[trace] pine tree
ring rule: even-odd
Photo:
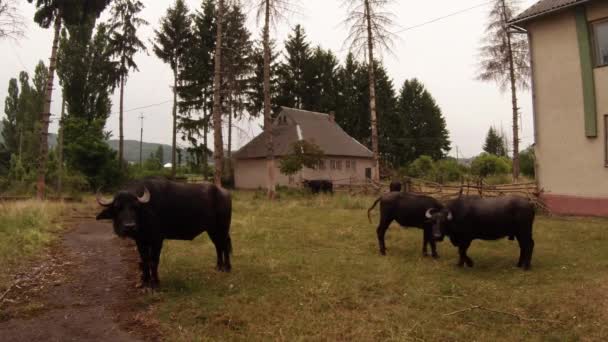
[[[124,151],[124,130],[123,126],[124,108],[124,90],[125,84],[131,70],[139,71],[138,67],[134,60],[134,55],[139,51],[146,51],[145,44],[137,37],[137,32],[140,27],[149,23],[137,15],[144,9],[143,3],[138,0],[115,0],[111,13],[109,32],[110,39],[109,44],[109,53],[116,59],[115,62],[116,69],[114,75],[117,79],[120,90],[119,117],[119,144],[118,155],[119,167],[123,169]]]
[[[179,77],[187,51],[190,47],[192,40],[192,20],[187,7],[183,0],[176,0],[173,7],[168,8],[165,16],[161,18],[160,29],[154,31],[155,35],[153,49],[156,56],[164,62],[170,65],[173,75],[174,80],[173,89],[173,103],[172,116],[173,120],[172,139],[172,168],[171,175],[175,178],[176,170],[177,126],[178,86],[181,81]]]
[[[488,131],[483,149],[487,153],[502,157],[507,157],[506,148],[504,142],[505,141],[503,137],[497,131],[494,127],[490,127],[489,131]]]
[[[310,69],[310,65],[312,54],[309,43],[306,40],[306,35],[304,30],[301,25],[296,25],[293,29],[285,44],[285,61],[280,65],[279,70],[280,89],[279,104],[283,106],[300,109],[305,109],[307,103],[305,103],[309,97]]]
[[[325,50],[320,47],[314,49],[308,65],[308,88],[304,99],[305,105],[305,109],[325,113],[334,112],[338,109],[339,88],[338,79],[339,63],[336,57],[331,50]]]
[[[489,16],[489,23],[487,27],[487,36],[481,49],[481,58],[479,79],[485,81],[493,81],[499,84],[502,91],[510,88],[512,99],[513,121],[513,179],[518,180],[520,171],[519,162],[519,111],[517,93],[517,88],[525,89],[529,87],[530,72],[528,43],[526,36],[512,34],[508,22],[515,16],[519,9],[519,0],[495,0]]]
[[[248,90],[250,86],[249,80],[253,69],[253,44],[251,40],[251,34],[246,27],[246,17],[238,4],[234,4],[228,8],[225,15],[223,44],[222,63],[223,105],[228,120],[227,124],[228,128],[227,147],[227,161],[229,174],[232,175],[232,160],[233,120],[242,118],[245,112]]]
[[[397,134],[396,139],[403,147],[403,159],[400,159],[398,165],[404,165],[414,160],[423,155],[429,156],[435,160],[443,159],[450,150],[449,132],[447,130],[446,123],[441,110],[432,96],[426,89],[423,84],[416,79],[406,80],[400,92],[397,108],[397,113],[402,130],[401,132]]]
[[[253,70],[249,80],[249,87],[247,91],[248,103],[247,110],[251,116],[256,117],[264,116],[264,102],[265,98],[264,89],[264,71],[265,67],[264,58],[264,49],[262,41],[258,41],[255,46],[252,55]],[[274,113],[278,109],[279,83],[278,71],[279,65],[278,60],[278,55],[275,51],[276,49],[275,44],[272,40],[270,43],[271,56],[270,61],[270,96],[273,106],[272,110]]]
[[[201,165],[204,176],[208,175],[208,159],[209,155],[208,142],[208,135],[213,104],[212,100],[213,94],[213,71],[216,35],[215,2],[211,0],[206,0],[201,3],[201,8],[197,10],[193,18],[192,42],[190,48],[186,50],[183,63],[183,67],[180,72],[181,86],[178,87],[181,100],[179,104],[179,122],[178,126],[183,135],[182,140],[187,141],[190,146],[188,152],[196,157],[190,162],[194,169],[201,171]]]
[[[3,125],[2,133],[3,141],[2,149],[9,153],[8,155],[19,153],[19,130],[18,126],[19,102],[19,88],[17,80],[14,78],[9,80],[8,94],[5,100],[5,106],[4,110],[5,116],[2,121]]]

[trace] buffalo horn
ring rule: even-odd
[[[99,205],[104,207],[108,207],[112,205],[114,201],[114,199],[110,200],[106,199],[103,198],[101,194],[101,188],[99,188],[96,194],[96,199]]]
[[[452,221],[453,217],[453,215],[451,211],[449,211],[447,216],[447,220],[450,221]]]
[[[150,203],[149,202],[151,198],[151,195],[149,191],[145,186],[144,188],[144,192],[142,196],[138,198],[139,203],[144,204]]]
[[[432,215],[435,210],[434,208],[431,208],[427,210],[425,216],[427,217],[425,218],[431,219],[432,217]]]

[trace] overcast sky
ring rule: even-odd
[[[452,142],[454,157],[458,146],[461,156],[473,156],[479,153],[488,128],[492,125],[501,128],[511,136],[511,101],[509,93],[501,93],[495,84],[476,81],[478,47],[483,36],[489,4],[438,21],[400,33],[392,54],[384,56],[384,61],[398,91],[405,79],[416,78],[422,81],[440,105],[446,118]],[[141,54],[135,57],[141,71],[131,75],[126,88],[125,109],[144,108],[127,112],[125,116],[125,139],[139,140],[140,128],[139,114],[145,114],[144,141],[171,144],[171,69],[152,55]],[[331,49],[343,60],[347,52],[342,47],[348,30],[343,23],[346,12],[341,0],[301,0],[296,13],[275,28],[272,35],[281,45],[295,24],[302,24],[312,44]],[[51,30],[44,30],[28,19],[33,18],[34,6],[21,0],[21,13],[28,21],[27,37],[17,42],[6,40],[0,41],[0,113],[4,114],[4,103],[10,78],[16,77],[22,69],[32,74],[35,66],[41,58],[47,63],[51,48]],[[396,16],[395,32],[488,2],[481,0],[460,0],[456,1],[436,0],[396,0],[389,10]],[[148,46],[153,30],[173,0],[143,0],[146,8],[141,15],[151,23],[151,27],[144,28],[141,33]],[[531,93],[523,92],[519,95],[523,124],[521,137],[524,148],[533,142]],[[241,122],[232,144],[239,148],[260,132],[259,122]],[[261,29],[255,21],[255,11],[245,5],[250,18],[248,26],[256,39]],[[107,130],[117,133],[119,114],[113,113],[108,121]],[[60,114],[60,92],[54,92],[53,114]],[[200,0],[185,0],[191,10],[200,7]],[[522,7],[532,5],[536,0],[522,0]],[[114,113],[118,107],[118,96],[113,96]],[[57,127],[55,122],[50,130],[56,133]]]

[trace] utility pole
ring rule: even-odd
[[[140,115],[141,124],[140,139],[140,148],[139,159],[140,169],[143,165],[143,154],[142,156],[143,150],[143,138],[144,120],[144,116],[142,112]]]

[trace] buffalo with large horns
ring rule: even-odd
[[[231,270],[230,256],[232,249],[230,230],[232,207],[231,195],[226,191],[212,184],[182,184],[160,179],[149,179],[134,183],[117,193],[111,200],[103,199],[98,192],[97,201],[105,209],[97,216],[97,220],[112,220],[115,233],[122,238],[134,238],[141,258],[142,286],[155,288],[159,286],[158,271],[159,258],[164,240],[192,240],[206,231],[217,249],[217,270],[227,272]]]

